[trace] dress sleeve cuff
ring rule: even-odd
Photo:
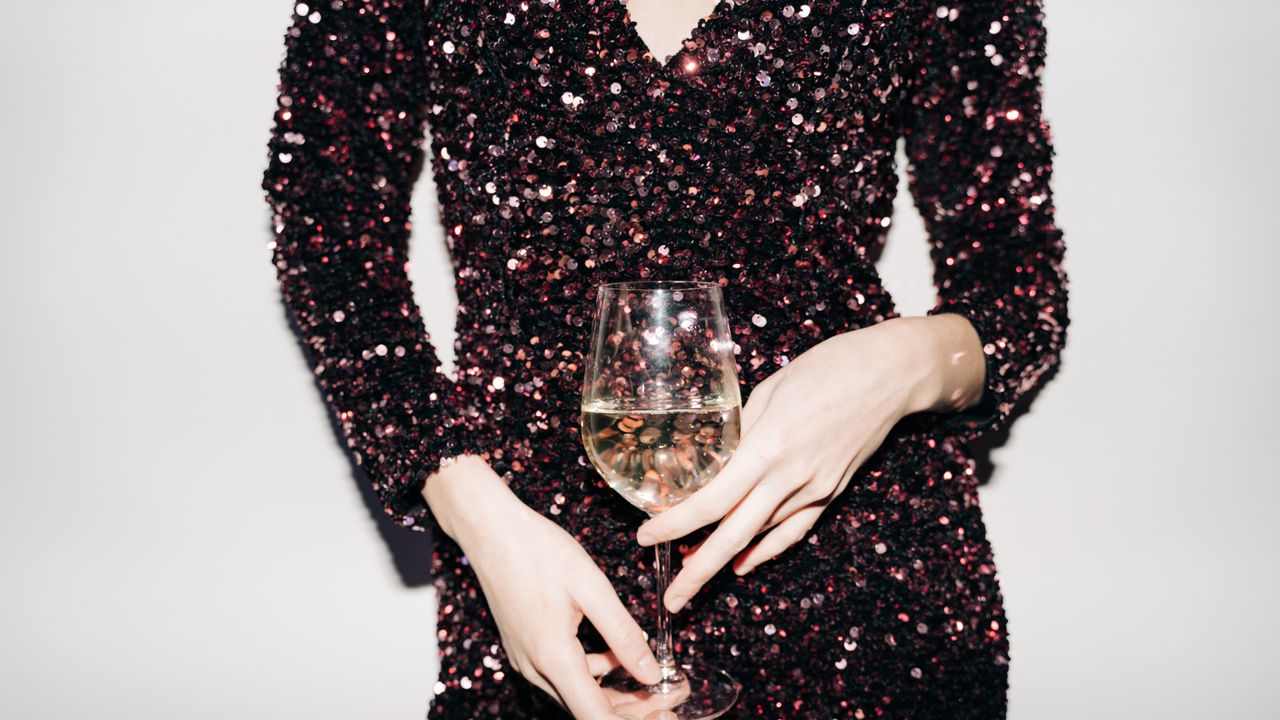
[[[375,486],[384,502],[386,512],[397,525],[423,532],[435,523],[423,494],[426,479],[465,456],[480,457],[492,466],[501,454],[501,435],[492,425],[491,420],[471,393],[455,385],[453,395],[447,404],[449,416],[438,421],[434,428],[424,429],[417,447],[411,450],[384,475],[388,480]]]
[[[929,310],[928,315],[932,316],[948,313],[963,315],[972,323],[982,345],[985,368],[982,396],[976,404],[961,411],[924,413],[922,420],[931,434],[955,437],[965,441],[971,441],[987,433],[1002,428],[1009,417],[1011,398],[1005,376],[1010,364],[1002,357],[996,342],[999,332],[989,311],[963,300],[949,302]]]

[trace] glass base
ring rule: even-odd
[[[633,720],[710,720],[724,714],[736,703],[742,685],[724,671],[701,663],[694,662],[679,665],[680,677],[675,681],[649,686],[639,682],[623,668],[617,668],[601,678],[600,683],[618,715]]]

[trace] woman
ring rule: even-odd
[[[658,675],[636,618],[650,618],[655,604],[647,543],[686,536],[693,547],[664,600],[679,615],[677,651],[731,669],[744,685],[733,718],[1003,718],[1008,664],[1005,620],[966,442],[1005,423],[1012,407],[1058,360],[1068,324],[1063,251],[1049,190],[1051,142],[1039,110],[1045,34],[1038,0],[967,0],[931,7],[898,0],[723,0],[666,63],[650,53],[620,0],[340,0],[298,8],[289,36],[266,188],[276,213],[274,259],[286,302],[307,343],[315,372],[352,450],[398,524],[435,532],[441,672],[431,718],[614,718],[593,677],[619,664],[647,683]],[[724,285],[747,401],[740,449],[723,473],[686,503],[645,523],[588,465],[576,430],[582,365],[597,283],[634,278],[712,280]],[[405,272],[411,188],[420,167],[426,137],[458,283],[458,378],[441,374]],[[897,139],[906,137],[911,187],[930,233],[940,303],[924,318],[899,317],[872,264],[892,215]]]

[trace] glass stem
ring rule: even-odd
[[[664,598],[671,579],[671,554],[670,541],[658,543],[655,547],[657,591],[657,606],[658,617],[655,655],[662,673],[662,680],[657,687],[661,691],[667,691],[671,685],[680,682],[682,678],[674,658],[670,612],[665,605]]]

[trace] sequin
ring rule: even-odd
[[[607,488],[585,460],[576,429],[581,369],[597,283],[634,277],[712,280],[725,286],[744,394],[818,341],[898,316],[872,264],[893,217],[896,141],[906,137],[909,185],[929,231],[941,299],[933,312],[969,317],[982,341],[987,373],[984,399],[964,414],[918,414],[902,421],[800,544],[745,576],[718,574],[679,616],[676,648],[730,668],[744,681],[742,698],[727,718],[1003,718],[1009,633],[966,442],[1005,425],[1015,404],[1058,362],[1067,329],[1064,247],[1050,193],[1052,142],[1039,103],[1045,37],[1039,1],[960,1],[942,6],[893,0],[724,0],[677,54],[659,63],[627,25],[624,0],[338,0],[319,6],[296,3],[263,185],[274,212],[275,242],[269,247],[283,297],[344,440],[394,521],[416,532],[436,525],[420,494],[426,476],[465,453],[483,455],[522,500],[566,529],[609,573],[624,604],[647,625],[656,604],[647,551],[634,544],[640,515]],[[470,562],[450,539],[438,533],[432,559],[438,598],[440,673],[429,715],[434,720],[492,718],[563,720],[563,711],[517,673],[512,673]],[[457,375],[444,375],[406,275],[411,190],[421,163],[428,162],[457,276]],[[604,649],[598,634],[583,626],[588,650]]]

